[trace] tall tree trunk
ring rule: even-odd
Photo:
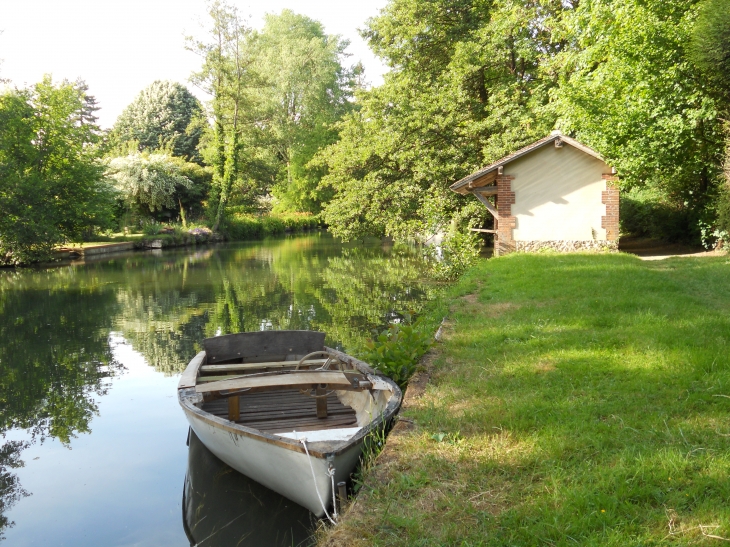
[[[180,198],[178,198],[178,200],[180,208],[180,215],[183,228],[187,228],[185,210],[183,206]]]
[[[225,146],[225,137],[223,125],[220,114],[215,114],[216,145],[217,151],[214,169],[214,183],[218,188],[216,199],[217,203],[213,204],[216,208],[216,214],[214,224],[212,228],[214,232],[218,230],[221,218],[221,201],[225,184],[226,172],[225,174],[227,160]]]
[[[225,159],[224,170],[224,174],[219,197],[218,206],[215,223],[213,230],[217,230],[224,215],[226,204],[234,181],[236,177],[237,171],[238,142],[239,138],[235,129],[231,138],[231,143]]]

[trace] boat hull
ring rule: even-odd
[[[204,349],[193,358],[181,376],[178,386],[179,402],[192,429],[203,444],[221,460],[237,471],[306,508],[320,518],[333,503],[333,493],[336,483],[347,480],[357,464],[366,438],[373,431],[383,427],[390,421],[400,405],[402,393],[392,380],[380,376],[366,363],[324,345],[324,333],[309,331],[262,331],[240,333],[204,339]],[[322,401],[301,401],[302,389],[325,389],[330,386],[331,390]],[[265,402],[264,406],[248,405],[243,413],[240,405],[250,394],[256,396],[252,401]],[[313,369],[310,357],[326,355],[321,368]],[[225,408],[217,402],[228,399]],[[335,362],[337,370],[328,367]],[[328,404],[333,414],[328,415]]]
[[[183,406],[187,420],[195,433],[207,448],[220,459],[234,469],[306,508],[319,517],[325,516],[323,505],[331,506],[333,497],[332,480],[328,471],[331,463],[335,470],[334,482],[346,481],[357,464],[362,448],[362,439],[351,444],[344,450],[335,453],[319,456],[292,450],[271,443],[267,438],[237,433],[204,419]],[[306,431],[301,435],[306,438]]]

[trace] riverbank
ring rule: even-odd
[[[134,250],[144,250],[191,246],[228,241],[254,240],[269,236],[310,231],[320,228],[320,221],[312,215],[294,213],[290,214],[258,216],[234,211],[230,213],[221,231],[215,232],[205,227],[183,228],[179,225],[171,226],[159,225],[159,229],[147,234],[135,234],[106,238],[102,241],[71,244],[57,249],[54,254],[56,259],[64,259],[95,256]]]
[[[319,545],[613,545],[711,542],[730,537],[730,423],[727,418],[730,407],[730,265],[727,257],[675,258],[648,263],[629,255],[545,255],[515,255],[483,262],[469,271],[445,296],[449,317],[427,387],[405,407],[400,431],[365,477],[365,486],[339,526],[320,535]]]

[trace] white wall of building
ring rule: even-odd
[[[602,161],[567,144],[558,149],[551,143],[505,166],[504,173],[515,177],[511,184],[515,195],[515,203],[510,210],[517,221],[512,237],[517,241],[546,241],[565,240],[582,241],[606,239],[606,231],[601,226],[602,218],[606,213],[606,207],[602,202],[602,192],[607,189],[601,174],[610,173],[610,167]]]

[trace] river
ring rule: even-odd
[[[423,261],[414,250],[374,240],[345,245],[320,234],[202,248],[117,255],[99,261],[46,268],[0,271],[0,538],[0,546],[153,546],[306,545],[316,522],[307,511],[231,470],[190,435],[175,393],[180,372],[201,346],[202,339],[213,335],[267,329],[309,329],[327,332],[326,344],[352,350],[376,329],[407,311],[418,311],[430,295]]]

